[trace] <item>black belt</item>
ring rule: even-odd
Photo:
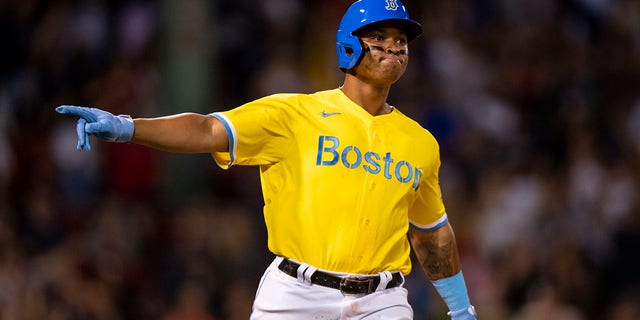
[[[365,276],[353,276],[341,277],[317,270],[311,276],[311,283],[340,290],[343,294],[369,294],[376,291],[381,279],[379,275]],[[285,259],[277,266],[281,271],[290,276],[297,278],[297,274],[300,264],[287,259]],[[392,272],[392,278],[387,284],[386,289],[397,287],[403,284],[403,278],[400,272]]]

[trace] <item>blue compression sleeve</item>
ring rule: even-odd
[[[434,286],[451,311],[456,311],[466,309],[471,305],[462,271],[453,276],[446,278],[437,280],[432,282]]]

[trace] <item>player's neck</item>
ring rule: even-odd
[[[375,86],[362,81],[354,76],[347,73],[344,84],[341,89],[345,95],[368,112],[375,116],[389,113],[392,110],[386,102],[390,88],[390,86]]]

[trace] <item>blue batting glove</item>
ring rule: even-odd
[[[450,311],[448,314],[454,320],[476,320],[476,315],[475,308],[470,303],[462,270],[455,275],[445,278],[433,281],[432,282],[434,286],[447,305]]]
[[[94,135],[104,140],[111,142],[130,142],[134,132],[134,123],[132,119],[129,115],[120,115],[116,116],[106,111],[100,109],[65,105],[55,109],[58,113],[74,115],[80,117],[77,123],[76,129],[78,138],[78,142],[77,149],[89,151],[91,150],[89,135]]]
[[[477,319],[477,315],[474,306],[471,305],[467,308],[448,312],[448,314],[451,318],[453,320],[475,320]]]

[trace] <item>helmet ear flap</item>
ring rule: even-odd
[[[354,67],[359,63],[362,58],[363,49],[361,40],[355,36],[350,35],[343,40],[347,41],[336,42],[336,47],[338,55],[338,62],[340,69],[344,71],[350,69]]]

